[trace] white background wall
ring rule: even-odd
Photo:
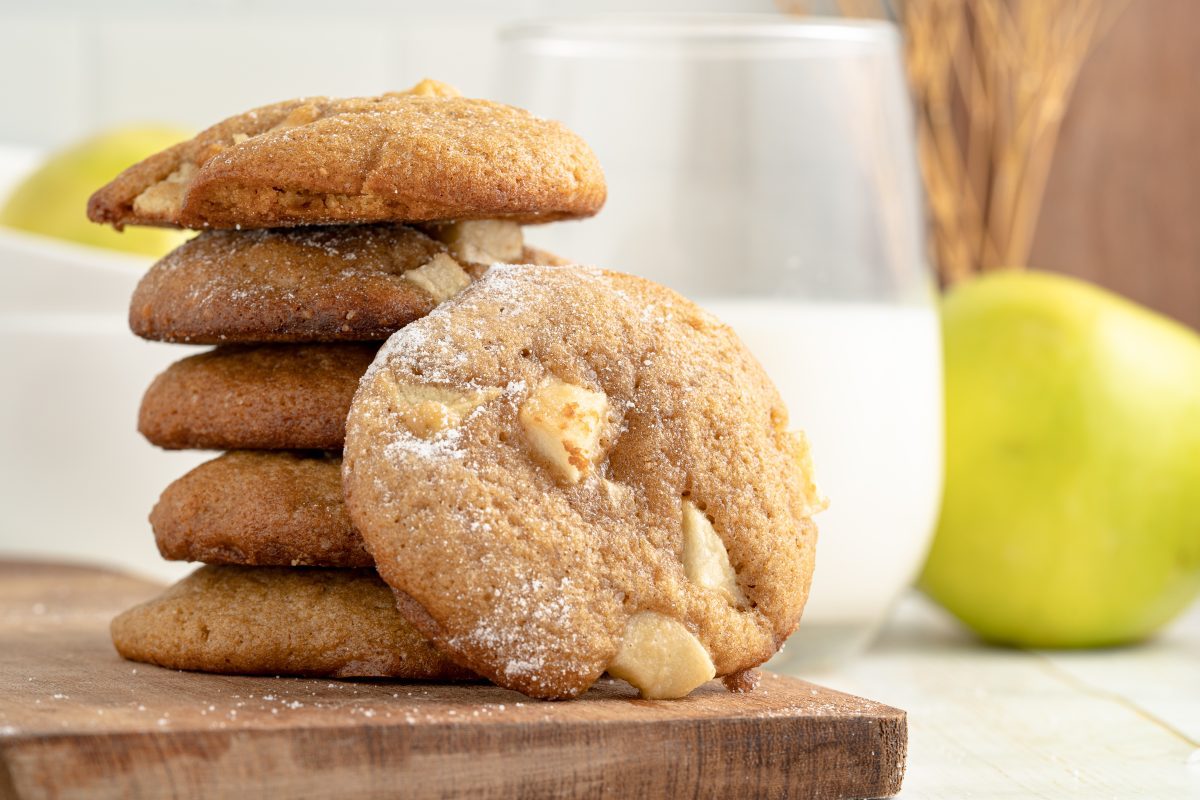
[[[46,2],[0,0],[0,143],[41,146],[61,145],[103,126],[142,120],[173,122],[196,128],[257,105],[306,94],[359,95],[402,88],[427,75],[453,83],[469,95],[485,96],[493,93],[498,29],[511,22],[545,16],[666,11],[751,12],[773,11],[772,0],[512,0],[502,3],[479,0],[269,0],[182,3],[147,0],[61,0]]]

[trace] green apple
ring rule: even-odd
[[[133,163],[189,137],[189,132],[167,126],[144,125],[117,129],[92,137],[49,156],[46,161],[15,188],[0,212],[0,225],[85,244],[156,256],[162,255],[188,238],[188,234],[177,230],[161,228],[128,228],[123,232],[91,223],[86,216],[86,204],[91,194]]]
[[[1087,283],[1044,273],[1005,270],[967,283],[949,293],[942,306],[946,381],[946,479],[941,520],[919,585],[986,640],[1032,647],[1087,647],[1123,644],[1145,638],[1186,607],[1200,589],[1200,338],[1192,330]]]

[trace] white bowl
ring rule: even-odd
[[[3,503],[0,557],[33,557],[99,562],[170,580],[191,569],[185,565],[160,560],[146,517],[164,486],[213,454],[190,452],[165,453],[149,445],[136,431],[137,410],[143,390],[167,365],[199,348],[146,342],[133,336],[126,325],[129,297],[151,260],[0,229],[0,272],[5,288],[0,294],[0,373],[4,389],[0,394],[0,491]]]

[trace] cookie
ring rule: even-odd
[[[344,441],[345,419],[359,379],[373,359],[378,343],[271,345],[228,345],[182,359],[169,367],[153,381],[142,399],[137,429],[152,443],[166,449],[303,449],[340,450]]]
[[[391,677],[417,679],[468,679],[474,676],[449,661],[396,612],[392,593],[373,571],[221,566],[204,566],[166,590],[161,596],[121,613],[111,624],[112,641],[122,657],[174,669],[233,674],[327,677]]]
[[[447,251],[440,243],[414,229],[397,225],[370,225],[273,230],[204,232],[174,250],[142,276],[130,303],[129,322],[132,332],[146,339],[195,343],[377,341],[431,310],[437,302],[428,290],[406,277]]]
[[[549,251],[539,248],[531,246],[525,246],[521,262],[523,264],[541,266],[570,266],[575,264],[576,262],[568,258],[562,257]]]
[[[577,696],[606,671],[637,686],[645,697],[678,697],[715,676],[737,673],[767,661],[797,625],[809,589],[815,542],[812,514],[820,507],[803,434],[789,430],[787,410],[762,368],[726,325],[670,290],[636,277],[580,268],[493,266],[479,281],[387,341],[361,383],[348,419],[344,474],[348,509],[383,578],[399,592],[402,613],[454,660],[501,685],[541,698]]]
[[[530,223],[591,216],[603,205],[607,188],[597,159],[585,142],[563,125],[499,103],[462,97],[452,88],[427,81],[406,92],[354,99],[302,98],[261,107],[216,124],[193,138],[132,166],[91,197],[87,210],[91,220],[120,227],[128,224],[226,228],[263,228],[310,224],[499,219]]]
[[[168,560],[198,561],[210,564],[368,568],[374,563],[346,514],[341,485],[341,456],[319,452],[294,452],[234,451],[200,465],[168,486],[149,516],[160,553]]]
[[[446,245],[411,227],[390,224],[245,231],[205,231],[184,244],[153,266],[138,284],[130,303],[129,324],[134,333],[146,339],[206,344],[288,342],[377,341],[424,314],[495,261],[539,263],[556,257],[525,247],[520,226],[510,222],[486,220],[451,224],[430,229]]]

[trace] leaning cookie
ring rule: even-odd
[[[374,562],[349,520],[342,497],[340,456],[321,452],[294,452],[234,451],[200,465],[168,486],[149,516],[160,553],[168,560],[198,561],[203,563],[271,566],[372,567]]]
[[[340,450],[344,441],[345,419],[359,379],[371,362],[378,343],[224,346],[180,360],[158,376],[145,393],[139,413],[138,429],[152,444],[169,449],[301,449]]]
[[[474,676],[449,661],[396,612],[392,592],[372,571],[205,566],[165,591],[161,596],[120,614],[111,624],[112,641],[122,657],[174,669],[233,674],[329,677],[390,677],[416,679],[469,679]]]
[[[182,245],[153,266],[140,281],[130,302],[129,323],[134,333],[146,339],[207,344],[293,342],[379,341],[421,316],[481,274],[485,266],[495,262],[534,263],[548,257],[524,245],[521,228],[516,223],[488,220],[455,223],[429,228],[431,236],[410,227],[392,224],[243,231],[207,231]]]
[[[606,188],[596,157],[581,138],[561,124],[503,104],[461,97],[453,88],[427,80],[408,91],[361,99],[302,98],[258,108],[210,127],[195,137],[134,165],[93,195],[87,207],[90,219],[119,227],[129,224],[227,228],[261,228],[312,224],[484,219],[504,219],[529,223],[590,216],[604,203]]]
[[[577,696],[606,671],[637,686],[646,697],[679,697],[715,676],[736,673],[765,662],[795,628],[807,597],[816,533],[810,517],[821,502],[812,484],[805,439],[789,429],[787,412],[766,374],[729,328],[672,291],[635,277],[578,268],[494,266],[481,280],[389,340],[364,378],[349,416],[344,468],[348,508],[384,579],[399,592],[401,612],[453,659],[499,684],[542,698]]]

